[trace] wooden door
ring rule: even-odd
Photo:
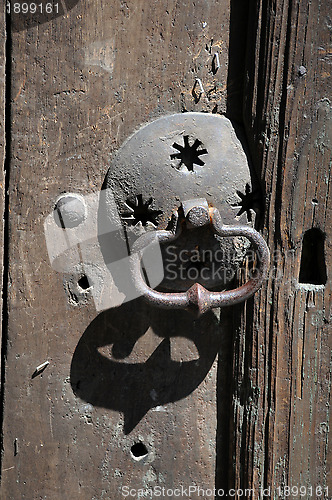
[[[56,15],[23,18],[1,10],[0,146],[3,241],[2,390],[2,428],[1,499],[119,499],[125,486],[137,489],[189,487],[217,488],[237,498],[289,498],[287,487],[299,488],[290,492],[296,498],[329,498],[331,451],[328,439],[331,380],[330,301],[331,237],[330,171],[331,151],[330,16],[328,1],[209,0],[125,1],[63,1]],[[43,225],[60,193],[71,192],[87,195],[101,190],[111,156],[129,135],[145,123],[171,112],[199,111],[226,114],[245,129],[249,155],[260,180],[262,189],[263,224],[261,229],[272,254],[270,279],[252,299],[240,306],[206,314],[198,322],[183,312],[159,312],[139,300],[96,314],[90,290],[77,284],[82,274],[54,272],[49,262]],[[198,77],[206,91],[202,95],[192,90]],[[38,374],[34,370],[46,361],[50,363]],[[163,404],[158,404],[157,393],[164,391]],[[215,68],[215,52],[220,58],[220,67]],[[200,498],[197,490],[189,498]]]

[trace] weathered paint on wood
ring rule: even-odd
[[[92,301],[82,294],[74,306],[65,278],[50,268],[43,231],[44,218],[52,211],[56,197],[63,192],[89,193],[100,190],[108,167],[110,155],[136,128],[162,114],[187,110],[225,111],[228,47],[229,2],[127,1],[106,2],[82,0],[65,17],[13,34],[11,175],[10,179],[9,280],[8,354],[6,368],[2,494],[3,498],[119,498],[120,485],[138,487],[197,483],[214,487],[216,447],[216,364],[214,360],[221,338],[219,322],[213,312],[197,323],[185,314],[161,314],[135,303],[96,316]],[[141,439],[150,451],[145,461],[138,462],[131,457],[130,447]],[[112,355],[111,343],[122,349],[128,336],[136,347],[122,359]],[[192,92],[196,76],[201,78],[209,98],[196,99]],[[215,75],[211,70],[214,50],[219,50],[221,67]],[[160,406],[153,404],[158,392],[166,392],[169,404]],[[41,374],[32,379],[35,368],[47,360],[49,364]],[[169,351],[169,338],[172,333],[185,338],[172,338],[172,362]],[[219,374],[220,384],[229,384]],[[103,363],[97,363],[102,352]]]
[[[286,485],[307,487],[306,499],[310,497],[308,487],[316,488],[329,486],[331,495],[331,445],[328,439],[331,389],[331,285],[329,280],[331,271],[331,138],[330,11],[328,2],[316,0],[311,2],[290,1],[252,2],[249,19],[246,75],[244,97],[244,121],[254,163],[265,193],[264,232],[272,252],[276,252],[275,279],[271,279],[253,301],[242,308],[241,321],[236,320],[237,332],[235,336],[233,418],[234,433],[231,451],[234,461],[230,483],[238,487],[272,487],[271,498],[278,498],[276,488]],[[325,236],[325,261],[328,277],[327,284],[306,284],[299,281],[303,236],[310,228],[318,228]],[[317,265],[312,261],[309,266]]]

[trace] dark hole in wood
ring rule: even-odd
[[[135,443],[131,448],[131,452],[134,458],[138,458],[137,459],[145,457],[148,453],[148,451],[146,447],[142,442],[137,442],[139,443]]]
[[[300,267],[299,282],[304,284],[325,285],[327,280],[326,265],[325,261],[324,248],[325,234],[317,228],[314,228],[309,230],[304,234],[302,246],[301,264]]]
[[[313,198],[312,201],[313,204],[316,205],[318,204],[318,200],[315,198]]]
[[[90,284],[87,276],[85,275],[83,275],[78,281],[78,285],[79,285],[81,289],[85,290],[89,289],[91,285]]]

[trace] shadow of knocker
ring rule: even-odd
[[[146,304],[140,298],[121,306],[101,313],[88,327],[80,339],[73,356],[71,367],[71,386],[76,396],[93,405],[122,412],[124,416],[124,433],[129,434],[151,408],[183,399],[195,390],[205,378],[213,363],[220,346],[221,338],[219,322],[211,311],[197,320],[187,311],[168,311],[154,308]],[[145,362],[134,363],[126,361],[139,338],[145,334],[149,327],[162,339],[159,345]],[[171,359],[170,344],[170,337],[185,337],[194,343],[199,357],[189,361],[175,361]],[[110,346],[110,355],[104,355],[98,350],[106,346]]]
[[[22,0],[6,0],[6,8],[10,21],[10,27],[13,32],[17,32],[29,29],[38,25],[46,23],[66,15],[78,4],[80,0],[40,0],[33,2]]]

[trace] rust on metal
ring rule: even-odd
[[[197,201],[196,207],[191,200],[183,203],[184,211],[191,225],[201,226],[210,222],[216,235],[223,237],[243,236],[249,240],[257,252],[259,265],[255,276],[242,286],[232,290],[216,292],[208,290],[200,284],[196,283],[185,292],[161,292],[150,288],[143,278],[141,268],[141,254],[148,245],[156,241],[160,243],[170,242],[178,237],[182,230],[182,225],[179,225],[180,230],[176,233],[164,230],[143,234],[136,242],[133,248],[132,263],[132,272],[135,285],[140,294],[148,301],[155,305],[165,308],[182,308],[195,311],[198,316],[213,308],[237,304],[250,298],[262,285],[267,276],[269,265],[269,250],[264,239],[256,230],[249,226],[232,226],[223,224],[219,211],[215,208],[207,208],[207,203],[202,203],[202,199]],[[185,209],[189,202],[191,208]]]

